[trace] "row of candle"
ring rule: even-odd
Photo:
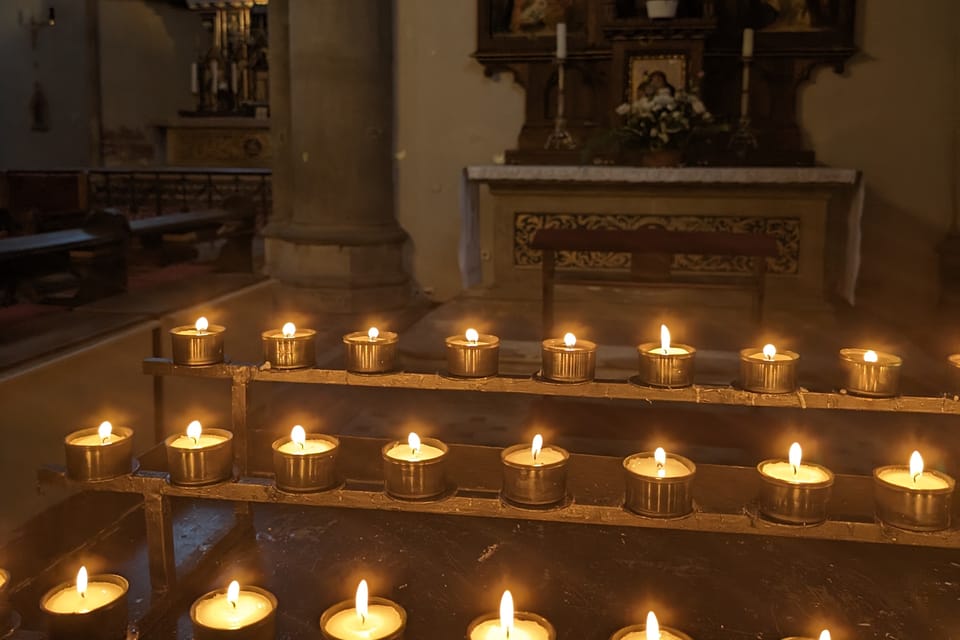
[[[88,640],[119,640],[127,637],[128,616],[127,605],[128,581],[120,575],[104,574],[89,576],[85,567],[81,567],[74,582],[63,583],[49,590],[39,601],[51,640],[84,638]],[[195,600],[190,609],[194,640],[270,640],[275,637],[278,600],[271,592],[257,586],[242,586],[234,579],[227,588],[210,592]],[[320,617],[320,630],[325,640],[403,640],[408,615],[401,605],[383,597],[370,597],[367,581],[360,580],[353,600],[342,601],[328,608]],[[508,590],[502,594],[499,611],[479,616],[467,626],[466,640],[556,640],[556,628],[545,618],[535,613],[515,610],[512,593]],[[644,624],[629,625],[615,632],[609,640],[692,640],[691,636],[681,631],[660,625],[654,611],[649,611]],[[831,640],[830,631],[822,630],[818,640]],[[805,640],[793,636],[783,640]]]
[[[661,325],[660,341],[638,344],[639,369],[635,380],[641,384],[660,388],[682,388],[693,384],[696,349],[689,345],[672,343],[668,326]],[[845,348],[840,351],[840,360],[844,375],[844,387],[849,393],[869,397],[891,397],[898,394],[902,360],[898,356],[869,349]],[[761,393],[788,393],[796,390],[799,355],[792,351],[778,351],[773,344],[740,351],[740,386],[746,390]],[[544,340],[541,347],[541,378],[550,382],[575,383],[591,381],[595,373],[597,344],[568,333],[564,337]],[[480,333],[471,327],[461,336],[451,336],[446,339],[447,372],[454,377],[475,378],[494,376],[498,373],[500,340],[497,336]],[[398,334],[371,327],[368,331],[348,333],[344,338],[347,371],[366,374],[387,373],[397,368]],[[171,330],[173,360],[177,365],[204,366],[223,361],[224,327],[210,324],[202,317],[192,326],[180,326]],[[292,369],[315,366],[315,330],[297,328],[293,323],[286,323],[281,329],[262,332],[264,358],[271,368]],[[950,362],[960,373],[960,354],[950,356]]]
[[[876,516],[884,523],[907,530],[928,531],[947,529],[950,523],[954,478],[937,470],[925,470],[920,452],[914,452],[907,466],[885,466],[874,470]],[[762,481],[758,507],[764,516],[782,523],[804,525],[822,523],[827,517],[827,506],[835,475],[823,466],[803,462],[800,444],[794,443],[786,460],[765,460],[756,467]],[[692,486],[697,466],[688,459],[661,449],[634,454],[624,459],[626,509],[647,517],[683,517],[693,510]],[[567,500],[567,451],[557,446],[545,446],[539,433],[530,444],[518,444],[501,451],[502,500],[515,506],[536,508],[559,506]],[[410,433],[406,442],[392,441],[382,448],[384,488],[389,496],[403,500],[438,499],[450,490],[445,467],[449,447],[441,441]],[[276,487],[288,492],[315,492],[331,489],[337,484],[336,461],[340,441],[331,435],[309,434],[297,424],[288,436],[276,440],[272,445]],[[171,483],[182,486],[202,486],[229,480],[233,473],[232,432],[220,429],[204,430],[198,421],[191,422],[184,433],[171,435],[164,441]],[[65,437],[67,472],[74,480],[95,481],[127,474],[131,469],[131,429],[114,429],[108,421],[96,428],[79,430]]]

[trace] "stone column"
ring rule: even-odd
[[[402,307],[409,297],[410,283],[403,267],[403,246],[407,237],[397,224],[394,213],[393,128],[393,3],[380,0],[323,1],[309,0],[272,0],[270,4],[271,124],[274,147],[274,211],[265,231],[266,272],[280,281],[282,304],[317,311],[360,312]]]

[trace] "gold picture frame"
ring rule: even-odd
[[[688,82],[687,75],[689,63],[688,56],[684,53],[665,53],[661,54],[641,54],[628,56],[627,63],[628,80],[624,100],[631,102],[636,101],[654,73],[663,74],[663,83],[674,90],[686,88]]]

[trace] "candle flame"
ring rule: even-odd
[[[870,363],[874,363],[878,362],[878,356],[876,352],[872,350],[867,350],[863,356],[863,361]]]
[[[661,348],[664,354],[667,354],[670,348],[671,339],[671,335],[669,330],[665,324],[661,324],[660,332],[660,336]]]
[[[283,326],[281,330],[283,337],[288,338],[293,338],[296,333],[296,328],[295,324],[291,322],[286,322]]]
[[[509,638],[511,632],[514,626],[514,604],[512,595],[510,591],[506,589],[502,596],[500,604],[500,623],[501,629],[504,633],[505,638]]]
[[[365,624],[365,621],[368,614],[368,585],[365,579],[361,580],[357,588],[355,599],[355,608],[361,624]]]
[[[919,451],[914,451],[911,456],[909,462],[910,474],[914,482],[917,482],[924,470],[924,461]]]
[[[85,566],[81,566],[76,577],[76,588],[77,592],[81,598],[85,597],[88,586],[88,573]]]
[[[796,441],[791,446],[789,452],[789,462],[793,469],[795,475],[798,474],[799,468],[801,464],[802,454],[801,446]]]
[[[205,317],[201,316],[196,320],[195,327],[196,331],[200,332],[207,331],[209,327],[209,322]]]
[[[646,640],[660,640],[661,635],[657,618],[653,611],[649,611],[646,618],[645,632]]]
[[[538,433],[533,438],[531,450],[534,461],[536,461],[542,449],[543,443],[543,439],[542,435]]]
[[[830,631],[825,629],[820,633],[819,640],[831,640],[831,635]]]
[[[408,444],[410,448],[413,455],[418,455],[420,451],[421,445],[421,441],[419,436],[415,432],[411,432],[408,437]]]
[[[654,459],[656,463],[657,467],[657,473],[658,477],[665,477],[665,471],[664,467],[666,463],[666,451],[661,447],[657,447],[654,453]]]
[[[98,435],[102,443],[106,443],[110,438],[112,434],[112,424],[108,421],[104,421],[99,425],[98,430]]]
[[[378,338],[380,333],[378,328],[374,327],[370,327],[367,332],[368,338],[372,341]]]
[[[772,344],[766,344],[762,350],[765,360],[773,360],[775,357],[777,352],[776,347]]]
[[[188,426],[186,432],[187,437],[193,439],[194,443],[197,444],[202,434],[202,426],[200,422],[194,419]]]
[[[227,591],[226,598],[229,603],[235,608],[237,607],[239,601],[240,587],[238,581],[234,580],[230,582]]]
[[[304,428],[300,425],[295,425],[291,431],[291,441],[298,445],[301,449],[305,447],[304,446],[306,438],[306,434]]]
[[[567,332],[564,336],[563,340],[566,347],[574,347],[576,344],[576,336],[572,333]]]
[[[479,334],[477,330],[472,328],[468,328],[465,333],[466,340],[472,344],[476,344],[479,340]]]

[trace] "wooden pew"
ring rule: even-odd
[[[766,259],[779,254],[776,238],[767,235],[724,232],[673,231],[653,226],[639,230],[542,229],[537,231],[529,247],[543,251],[542,266],[542,316],[544,337],[553,335],[554,286],[558,283],[572,283],[598,286],[684,287],[752,289],[753,293],[753,313],[758,321],[762,320]],[[691,276],[670,273],[670,265],[674,254],[689,254],[741,256],[750,258],[752,269],[750,275],[738,276],[700,274]],[[630,273],[556,269],[556,254],[561,251],[630,252],[632,259]]]

